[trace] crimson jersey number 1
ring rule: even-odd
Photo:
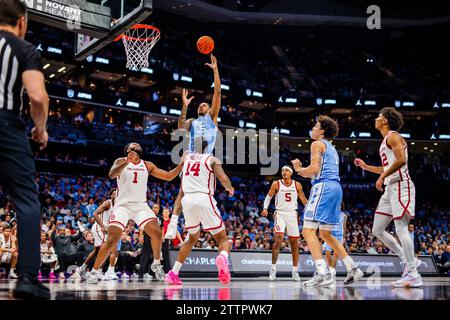
[[[199,176],[200,168],[200,162],[196,162],[194,163],[188,163],[185,174],[186,176],[190,174],[189,172],[193,172],[193,176]]]
[[[133,172],[134,174],[134,178],[133,183],[135,183],[135,184],[139,182],[137,181],[138,173],[137,172]]]

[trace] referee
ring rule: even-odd
[[[18,258],[17,271],[19,278],[13,292],[14,298],[33,299],[50,299],[50,291],[37,280],[40,263],[40,207],[35,180],[35,166],[30,143],[25,130],[25,124],[21,117],[23,109],[22,96],[23,86],[26,90],[31,104],[30,112],[34,125],[31,133],[33,142],[40,145],[41,150],[46,147],[48,139],[46,128],[48,112],[48,97],[45,87],[40,56],[36,48],[24,40],[27,28],[27,8],[22,0],[0,0],[0,183],[6,190],[15,206],[17,212],[18,232]]]

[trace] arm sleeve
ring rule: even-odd
[[[22,59],[23,67],[23,71],[32,70],[37,70],[42,72],[43,70],[41,58],[41,56],[39,52],[33,45],[29,44],[30,45],[27,45],[23,52]]]
[[[272,197],[271,197],[268,195],[266,195],[264,202],[263,209],[268,209],[269,206],[271,201]]]

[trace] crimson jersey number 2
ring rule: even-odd
[[[384,153],[381,154],[382,164],[383,166],[387,166],[389,165],[386,154]]]
[[[200,170],[200,162],[199,162],[192,163],[188,163],[186,170],[185,176],[190,175],[190,172],[193,172],[193,176],[199,176]]]

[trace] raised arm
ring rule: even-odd
[[[218,159],[214,157],[211,160],[211,165],[213,172],[218,179],[221,183],[227,192],[229,192],[229,197],[233,196],[234,192],[234,188],[233,188],[230,180],[226,173],[224,171],[221,163],[219,159]]]
[[[221,105],[221,82],[219,73],[217,60],[215,56],[211,54],[211,63],[207,63],[206,65],[210,67],[213,71],[214,75],[214,91],[211,108],[210,113],[210,115],[216,125],[218,125],[217,120]]]
[[[307,199],[303,191],[303,188],[300,182],[295,181],[297,187],[298,197],[304,206],[306,206],[308,200]]]
[[[121,158],[116,159],[114,163],[109,172],[109,178],[112,179],[113,179],[120,175],[123,169],[127,166],[130,161],[129,158],[125,157]]]
[[[293,160],[292,162],[294,169],[297,173],[303,177],[308,178],[312,178],[319,173],[322,159],[322,155],[326,150],[325,144],[319,141],[314,141],[311,145],[311,164],[307,167],[302,167],[302,163],[297,159]]]
[[[152,162],[146,161],[145,160],[145,164],[150,175],[158,179],[160,179],[166,181],[171,181],[181,172],[183,165],[184,161],[180,162],[177,167],[170,171],[166,171],[159,168],[154,164]]]
[[[268,208],[270,204],[272,198],[278,191],[278,182],[276,181],[274,181],[271,186],[268,193],[265,198],[263,206],[263,209],[261,213],[262,216],[267,216],[268,214]]]
[[[383,172],[383,167],[381,166],[371,166],[366,164],[362,159],[358,158],[357,157],[354,161],[354,164],[358,167],[362,168],[363,170],[378,174],[382,174]]]
[[[184,129],[189,130],[192,122],[195,119],[190,119],[186,120],[187,113],[187,109],[192,100],[193,100],[194,96],[187,98],[188,94],[188,90],[186,89],[182,89],[182,102],[183,104],[181,114],[178,120],[178,129]]]
[[[107,231],[100,216],[104,212],[110,209],[111,205],[110,201],[104,201],[94,212],[94,218],[95,220],[101,228],[102,232],[104,233],[108,232]]]

